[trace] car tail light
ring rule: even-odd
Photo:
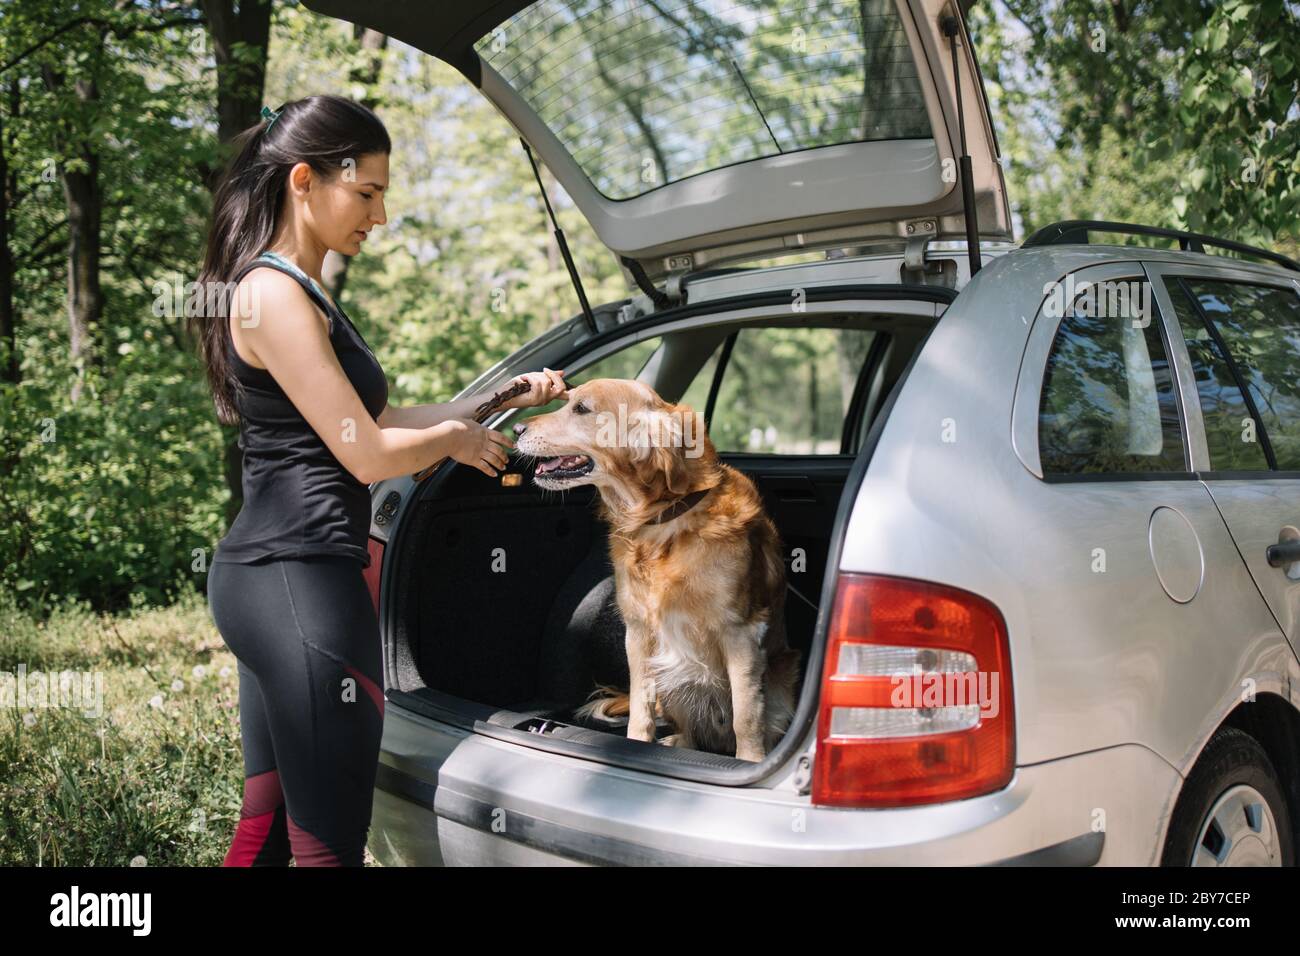
[[[379,595],[380,575],[385,543],[372,537],[368,541],[368,551],[370,559],[370,565],[363,570],[363,576],[368,588],[377,614],[379,610]]]
[[[1014,727],[1008,638],[1003,617],[992,603],[970,592],[917,580],[860,574],[841,574],[834,599],[822,678],[812,799],[815,804],[850,807],[897,807],[957,800],[1000,789],[1009,783],[1014,769]]]

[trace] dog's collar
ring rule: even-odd
[[[650,520],[646,524],[660,524],[674,519],[692,508],[707,495],[710,489],[702,489],[691,493],[682,498]]]

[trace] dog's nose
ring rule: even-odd
[[[521,422],[516,424],[512,427],[516,437],[521,437],[524,433],[528,426],[526,422]]]

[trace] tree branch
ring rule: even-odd
[[[155,32],[174,26],[204,26],[203,17],[183,16],[151,23],[142,23],[127,27],[99,17],[84,16],[69,22],[41,40],[32,45],[12,59],[0,66],[0,73],[4,72],[50,43],[61,35],[78,26],[93,24],[113,33],[116,38],[120,40],[139,32]]]

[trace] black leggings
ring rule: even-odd
[[[370,821],[384,710],[380,641],[375,611],[358,560],[345,557],[323,556],[248,564],[214,562],[209,572],[208,595],[211,612],[222,638],[238,660],[240,717],[245,779],[240,821],[223,866],[287,865],[291,853],[297,865],[361,866]]]

